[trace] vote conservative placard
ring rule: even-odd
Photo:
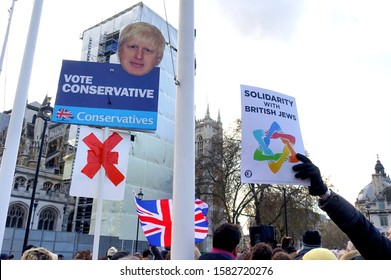
[[[160,69],[159,67],[155,67],[151,72],[142,76],[135,76],[125,72],[120,64],[101,63],[78,61],[63,60],[52,118],[52,122],[57,122],[84,125],[152,131],[156,130],[157,123]]]

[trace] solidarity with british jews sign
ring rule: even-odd
[[[296,157],[296,153],[304,154],[304,146],[302,140],[295,98],[270,90],[243,85],[241,85],[242,127],[241,181],[246,183],[292,184],[303,184],[303,180],[294,177],[295,173],[292,170],[292,166],[299,163]]]
[[[120,64],[101,63],[64,60],[62,64],[57,93],[52,117],[52,121],[56,122],[107,127],[153,131],[156,130],[157,122],[158,101],[160,68],[156,67],[150,72],[142,76],[135,76],[125,72]]]

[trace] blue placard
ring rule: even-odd
[[[69,123],[73,124],[101,126],[126,129],[149,130],[147,131],[156,130],[157,120],[159,85],[160,68],[156,67],[146,75],[140,76],[135,76],[125,72],[120,64],[101,63],[63,60],[58,86],[57,94],[52,117],[53,122]]]

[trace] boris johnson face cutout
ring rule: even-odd
[[[118,52],[121,65],[123,66],[124,70],[133,75],[138,75],[136,76],[144,75],[150,72],[154,67],[158,65],[160,61],[157,50],[153,38],[132,38],[127,40],[123,46]]]

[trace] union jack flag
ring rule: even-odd
[[[171,246],[172,221],[171,217],[172,201],[171,199],[154,200],[140,200],[135,196],[136,207],[141,226],[149,243],[154,246]],[[208,205],[203,201],[199,199],[195,199],[195,243],[200,242],[207,236],[208,230],[208,220],[206,216],[208,211]]]
[[[72,112],[71,111],[64,108],[60,108],[60,110],[59,108],[56,114],[57,119],[65,120],[69,120],[73,118]]]

